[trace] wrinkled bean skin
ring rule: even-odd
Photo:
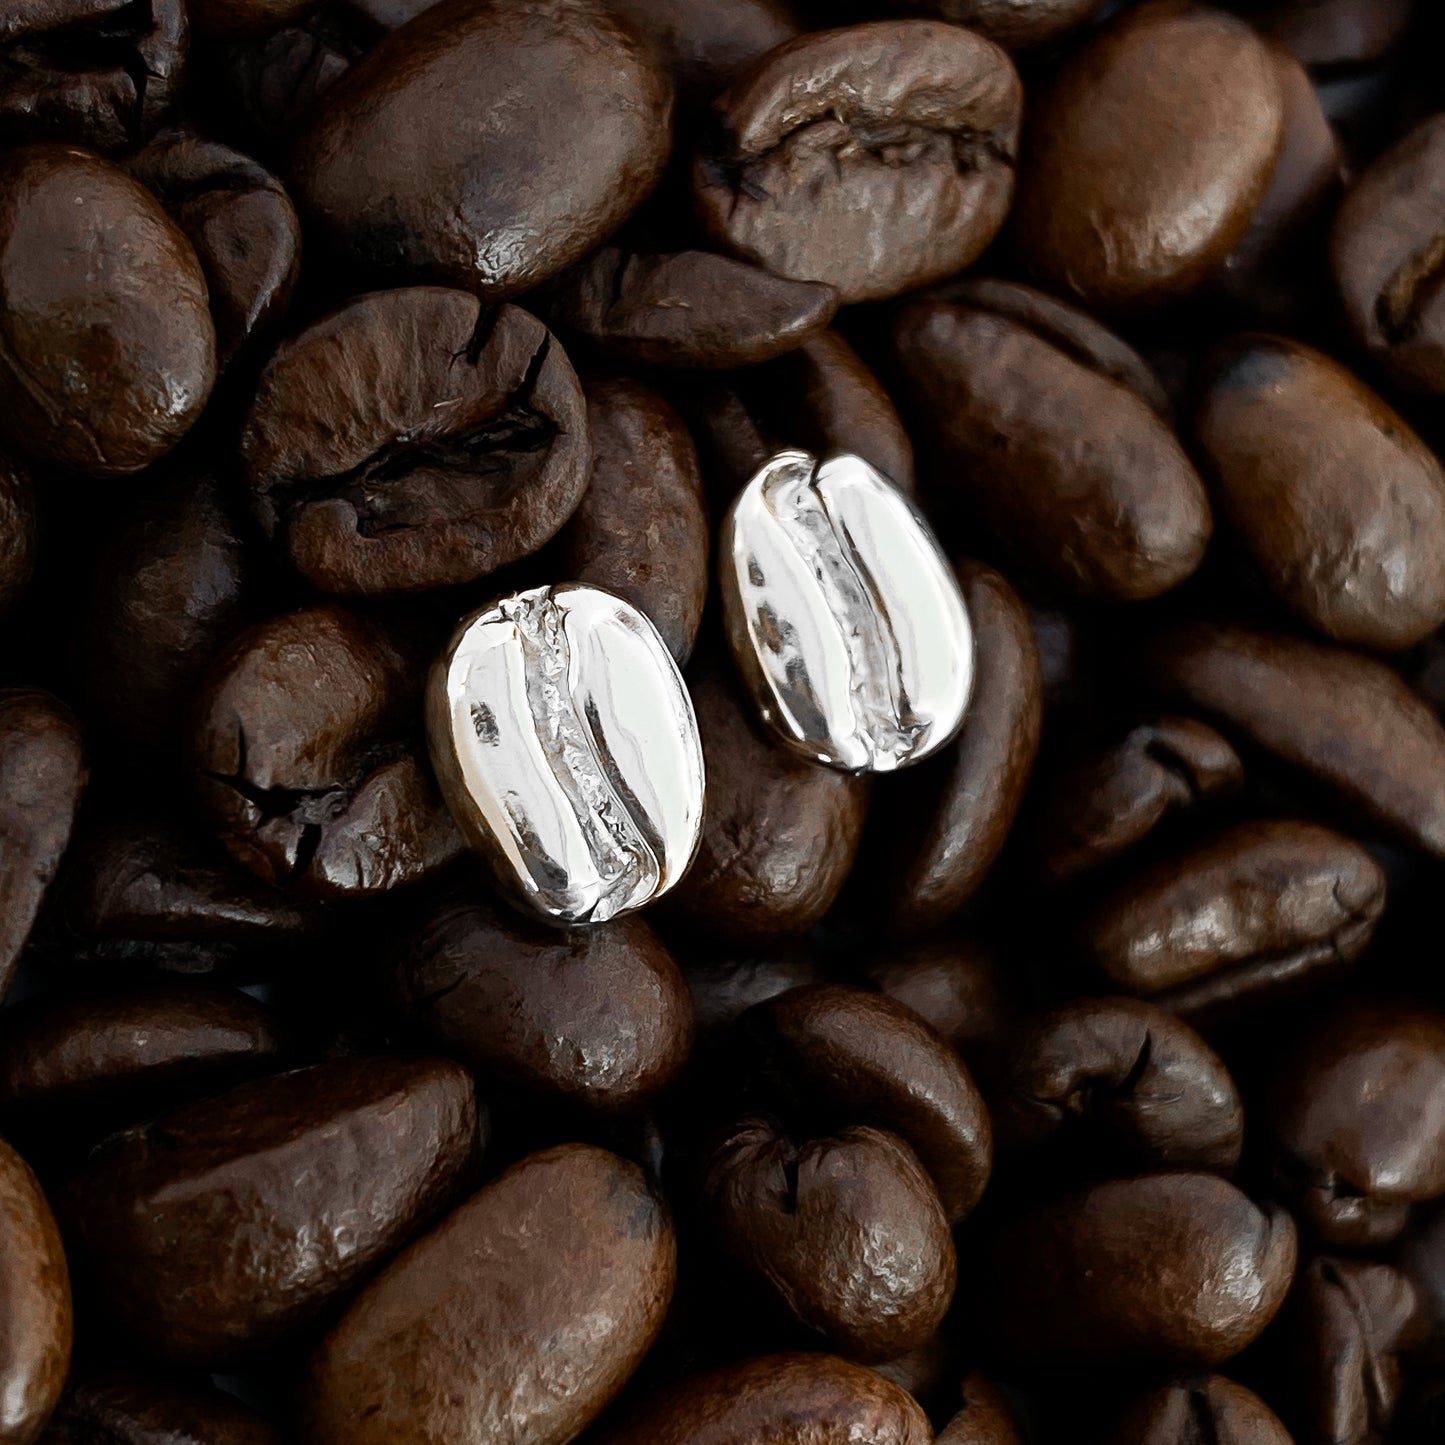
[[[502,300],[546,281],[601,243],[650,192],[662,173],[670,144],[671,84],[641,40],[591,0],[542,0],[520,11],[497,0],[442,0],[387,36],[332,89],[291,152],[290,181],[300,209],[320,244],[364,279],[454,285],[490,301]],[[481,112],[455,103],[455,95],[513,95],[512,103]],[[556,86],[565,86],[568,105],[556,104]],[[364,169],[353,165],[358,153],[371,157]]]
[[[414,287],[358,297],[282,345],[263,371],[242,438],[242,458],[259,520],[303,577],[324,591],[356,595],[405,593],[470,582],[533,552],[554,535],[576,509],[588,484],[588,434],[582,389],[562,348],[538,320],[515,307],[484,310],[474,297],[439,287]]]
[[[1172,699],[1200,712],[1231,735],[1269,752],[1339,796],[1346,805],[1406,845],[1445,858],[1445,729],[1427,704],[1387,666],[1344,649],[1243,627],[1201,623],[1166,632],[1149,652],[1150,679]]]
[[[1255,1393],[1220,1375],[1185,1375],[1146,1394],[1126,1413],[1108,1439],[1108,1445],[1186,1445],[1197,1440],[1215,1445],[1297,1445],[1275,1414]]]
[[[1091,1158],[1098,1153],[1120,1169],[1182,1168],[1230,1173],[1240,1158],[1245,1108],[1224,1062],[1189,1026],[1159,1007],[1133,999],[1105,998],[1069,1003],[1022,1027],[1010,1046],[1003,1082],[994,1100],[994,1118],[1004,1146],[1039,1148],[1077,1142]]]
[[[10,150],[0,161],[0,288],[7,300],[0,328],[0,426],[10,444],[41,462],[102,478],[122,477],[145,468],[174,446],[200,415],[216,377],[216,340],[202,268],[189,241],[149,192],[122,171],[78,148],[40,145]]]
[[[1005,53],[973,32],[932,21],[881,22],[804,35],[773,50],[739,78],[713,105],[720,148],[698,154],[693,167],[694,200],[700,220],[716,244],[785,277],[832,284],[845,303],[886,298],[960,271],[978,257],[1002,225],[1012,196],[1022,94],[1017,74]]]
[[[669,1086],[688,1057],[693,1033],[691,1004],[682,974],[648,924],[636,915],[587,929],[559,930],[537,924],[481,899],[447,904],[421,922],[399,971],[398,988],[403,1007],[439,1048],[460,1058],[474,1072],[585,1107],[609,1111],[633,1109]]]
[[[585,388],[592,458],[590,479],[581,502],[559,538],[562,565],[568,578],[601,587],[632,603],[654,623],[680,667],[688,661],[700,626],[709,583],[710,527],[696,449],[682,420],[660,394],[639,382],[619,379],[589,382]]]
[[[87,774],[79,726],[70,711],[50,695],[31,689],[0,689],[0,998],[9,984],[18,959],[66,850]]]
[[[1330,1014],[1304,1031],[1276,1074],[1265,1115],[1280,1178],[1306,1227],[1327,1245],[1364,1248],[1390,1240],[1405,1226],[1412,1205],[1445,1193],[1445,1017],[1425,1009],[1359,1004]]]
[[[1265,193],[1283,143],[1285,106],[1279,70],[1269,49],[1244,23],[1222,12],[1180,0],[1155,0],[1123,15],[1084,46],[1030,109],[1028,146],[1014,216],[1014,232],[1024,262],[1043,283],[1103,309],[1132,309],[1189,292],[1227,259]]]
[[[14,457],[0,457],[0,618],[4,615],[24,590],[34,570],[37,538],[33,488],[28,469]]]
[[[1150,998],[1186,1018],[1223,1009],[1258,992],[1277,993],[1309,984],[1312,975],[1352,962],[1367,945],[1385,907],[1386,881],[1383,871],[1364,848],[1344,836],[1317,825],[1275,820],[1236,824],[1182,854],[1151,865],[1104,899],[1084,926],[1082,940],[1085,954],[1117,987]]]
[[[29,1445],[38,1438],[60,1395],[70,1362],[73,1326],[69,1277],[59,1231],[35,1176],[18,1154],[0,1139],[0,1437],[10,1445]]]
[[[903,1390],[873,1371],[824,1354],[788,1354],[759,1357],[728,1365],[659,1392],[602,1437],[602,1445],[927,1445],[933,1433],[920,1407]]]
[[[439,1059],[344,1059],[245,1084],[111,1139],[64,1188],[59,1207],[69,1239],[109,1318],[159,1360],[214,1369],[231,1364],[296,1334],[449,1204],[473,1159],[479,1123],[471,1080],[460,1066]],[[384,1168],[361,1167],[360,1161],[383,1161]]]
[[[1021,807],[1039,745],[1043,719],[1042,677],[1037,648],[1024,604],[1001,575],[980,563],[964,562],[956,568],[973,630],[975,666],[973,690],[960,735],[939,757],[876,789],[874,818],[879,854],[888,858],[884,866],[891,923],[900,933],[922,933],[946,922],[976,892],[996,862]]]
[[[705,1188],[723,1249],[762,1281],[791,1315],[846,1358],[882,1362],[923,1344],[935,1333],[952,1299],[956,1270],[953,1242],[934,1185],[907,1144],[895,1135],[864,1126],[848,1127],[829,1137],[796,1143],[762,1118],[748,1118],[728,1129],[711,1156]]]
[[[962,1389],[962,1407],[950,1420],[937,1437],[937,1445],[1023,1445],[1023,1440],[1008,1404],[1000,1392],[986,1377],[976,1371],[965,1377]]]
[[[1281,337],[1247,337],[1228,344],[1211,356],[1193,424],[1217,505],[1277,596],[1315,630],[1342,644],[1396,651],[1423,639],[1445,622],[1445,469],[1408,425],[1376,395],[1322,353]]]
[[[424,1445],[440,1440],[475,1445],[506,1439],[518,1445],[566,1445],[615,1395],[654,1340],[672,1296],[676,1249],[670,1220],[635,1166],[592,1146],[571,1144],[534,1154],[505,1172],[409,1249],[358,1296],[312,1357],[302,1400],[303,1437],[317,1445]]]
[[[1038,329],[1006,312],[924,300],[899,309],[889,339],[890,357],[915,416],[920,448],[931,461],[928,494],[940,507],[961,502],[979,511],[1012,551],[1056,585],[1081,598],[1140,600],[1158,595],[1186,579],[1199,565],[1213,527],[1204,486],[1150,395],[1141,395],[1108,370],[1080,360],[1074,347],[1059,346],[1054,328]]]
[[[1209,1174],[1174,1173],[1106,1181],[1039,1207],[1002,1231],[998,1247],[1000,1321],[1008,1347],[1019,1354],[1083,1366],[1175,1363],[1210,1367],[1222,1362],[1257,1338],[1282,1305],[1296,1268],[1296,1232],[1289,1215],[1275,1205],[1257,1205],[1226,1181]]]
[[[39,1445],[86,1445],[102,1439],[108,1445],[281,1445],[281,1435],[267,1420],[225,1394],[190,1383],[182,1384],[130,1375],[104,1375],[71,1382]]]

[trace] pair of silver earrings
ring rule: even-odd
[[[427,739],[444,797],[471,845],[489,859],[500,886],[526,910],[554,924],[574,926],[605,921],[658,900],[683,877],[701,837],[705,775],[696,717],[680,671],[652,623],[639,610],[601,588],[571,583],[506,595],[461,622],[433,673],[427,699]],[[719,567],[726,631],[763,719],[783,743],[821,764],[850,772],[889,772],[923,760],[958,734],[969,702],[974,675],[972,626],[955,575],[930,528],[901,492],[862,459],[846,454],[821,463],[804,451],[774,456],[737,496],[722,528]]]

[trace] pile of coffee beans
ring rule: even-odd
[[[0,0],[0,1445],[1441,1445],[1445,1430],[1445,368],[1445,8],[1414,0]],[[472,702],[441,718],[457,750],[439,761],[436,688],[530,607],[495,675],[519,678],[505,715]],[[477,798],[474,771],[549,719],[528,808],[563,819],[567,857],[524,817],[515,782]],[[868,580],[885,531],[953,626],[946,655]],[[488,848],[510,816],[539,897],[506,888]],[[821,514],[822,478],[840,457],[866,537]],[[766,505],[733,505],[764,474],[796,510],[773,543]],[[765,713],[816,684],[830,693],[784,740]],[[550,639],[571,605],[590,650],[564,678]],[[773,667],[736,655],[745,629],[773,628]],[[786,553],[793,601],[762,573]]]

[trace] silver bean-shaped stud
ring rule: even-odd
[[[920,761],[945,745],[961,728],[974,682],[973,630],[955,574],[929,527],[901,492],[858,456],[842,455],[821,463],[804,451],[788,451],[771,458],[738,495],[725,519],[720,550],[722,600],[729,642],[765,720],[787,744],[822,763],[850,772],[889,772]]]
[[[557,925],[600,923],[653,902],[680,881],[698,845],[704,801],[703,759],[696,717],[681,674],[653,624],[633,606],[604,590],[581,583],[531,589],[501,598],[462,622],[433,670],[427,696],[427,738],[442,792],[469,843],[489,859],[501,888],[522,907]]]

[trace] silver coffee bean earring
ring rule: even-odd
[[[594,586],[567,584],[528,590],[499,599],[462,622],[433,670],[426,701],[429,747],[443,795],[468,841],[489,859],[501,887],[520,905],[554,924],[600,923],[653,902],[674,886],[685,872],[699,841],[704,795],[703,759],[695,714],[680,672],[651,621],[624,600]]]
[[[766,721],[785,743],[820,762],[850,772],[890,772],[924,759],[956,736],[968,707],[974,670],[972,626],[954,573],[929,527],[901,492],[862,459],[846,454],[821,463],[804,451],[777,454],[753,477],[733,503],[722,528],[720,563],[724,617],[732,648]]]

